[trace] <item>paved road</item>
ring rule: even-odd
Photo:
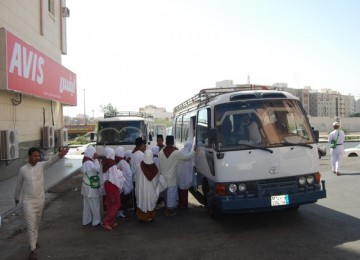
[[[329,197],[314,204],[300,207],[297,211],[291,210],[268,213],[224,216],[221,220],[214,220],[209,217],[206,211],[200,204],[192,200],[190,210],[181,211],[174,217],[168,218],[163,215],[163,211],[159,210],[157,219],[154,223],[140,224],[132,214],[128,220],[119,220],[119,225],[114,231],[106,231],[99,227],[81,227],[82,198],[78,189],[82,176],[75,175],[53,188],[47,197],[53,199],[48,205],[44,215],[40,232],[39,259],[311,259],[360,259],[360,216],[359,197],[360,158],[349,158],[344,160],[343,175],[338,177],[329,171],[329,160],[326,156],[320,162],[323,177],[326,182]],[[14,259],[26,259],[28,252],[26,232],[20,211],[16,216],[11,217],[7,226],[1,233],[1,258]]]

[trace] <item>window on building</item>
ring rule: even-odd
[[[55,13],[54,0],[48,0],[48,12],[52,14],[54,17],[55,15]]]

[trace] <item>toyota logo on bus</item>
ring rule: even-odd
[[[269,173],[272,175],[274,175],[278,173],[278,168],[276,167],[272,167],[269,169]]]

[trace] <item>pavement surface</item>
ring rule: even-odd
[[[45,186],[45,191],[46,191],[66,178],[78,172],[81,166],[83,155],[67,155],[62,159],[57,162],[51,167],[46,170],[44,178]],[[0,200],[0,214],[2,223],[6,222],[8,216],[10,215],[22,206],[20,202],[17,207],[15,205],[14,196],[17,179],[17,175],[13,177],[0,182],[0,189],[1,193]]]

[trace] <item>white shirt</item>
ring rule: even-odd
[[[22,191],[23,201],[29,201],[35,199],[42,198],[45,196],[44,187],[44,169],[48,168],[60,159],[57,154],[47,161],[38,162],[33,166],[29,163],[28,163],[20,168],[15,191],[15,200],[19,200]]]
[[[161,150],[159,154],[159,166],[160,174],[164,176],[167,183],[168,187],[172,187],[177,185],[176,181],[177,165],[179,161],[186,161],[191,159],[195,157],[195,152],[193,151],[187,154],[186,155],[177,150],[173,151],[169,157],[167,158],[165,155],[163,150]]]
[[[339,148],[344,149],[343,145],[345,140],[345,134],[342,130],[338,129],[335,129],[330,133],[328,138],[328,142],[331,143],[331,141],[333,141],[337,140],[337,145],[336,147],[337,149],[339,145]],[[340,147],[341,146],[343,147]]]

